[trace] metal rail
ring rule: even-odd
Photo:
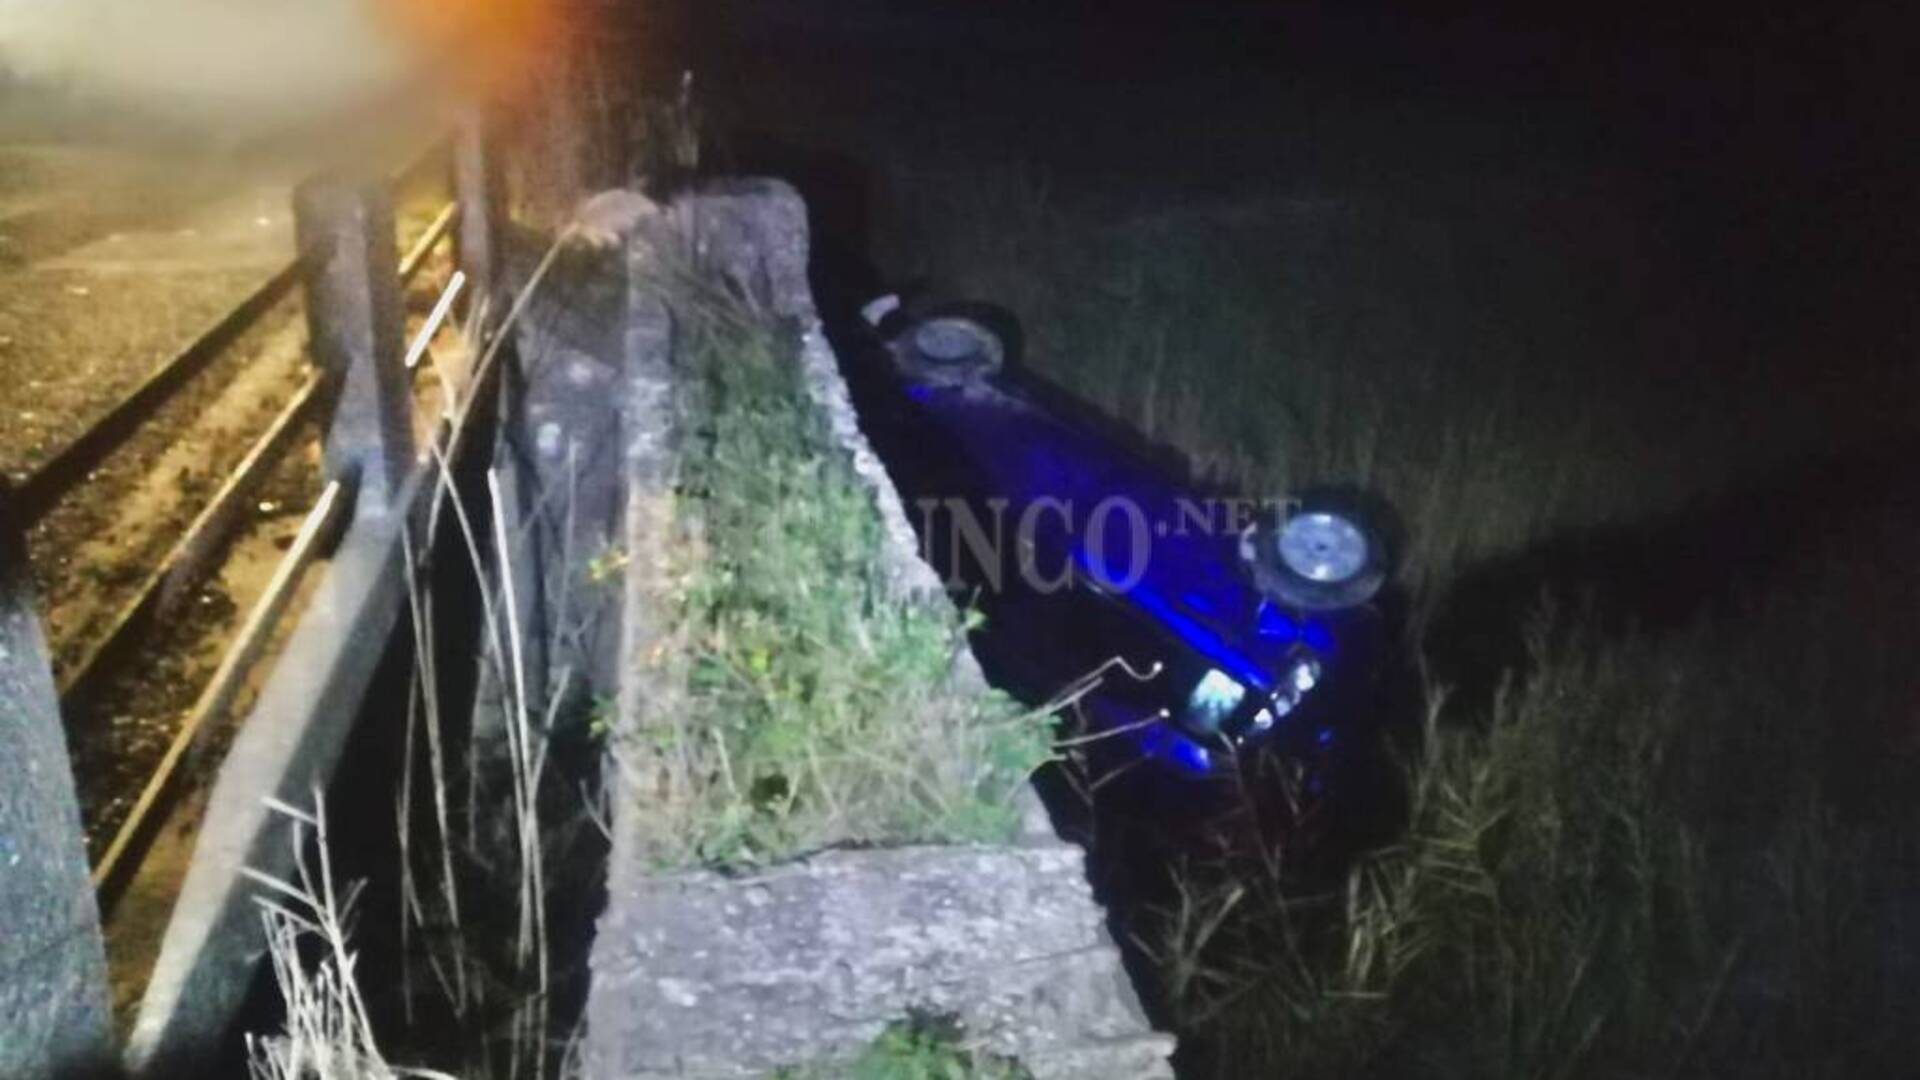
[[[179,730],[92,874],[102,916],[109,915],[140,866],[160,824],[177,797],[181,768],[205,738],[205,732],[229,712],[290,606],[301,573],[341,530],[342,517],[352,505],[353,487],[336,480],[328,485]],[[325,376],[318,372],[303,385],[215,499],[121,614],[113,629],[74,672],[61,690],[63,713],[85,698],[86,683],[135,638],[135,631],[172,602],[200,570],[218,545],[218,535],[247,501],[247,495],[283,453],[324,394]],[[403,279],[449,231],[455,218],[450,205],[414,246],[399,270]],[[409,352],[419,354],[441,325],[464,279],[457,272]]]
[[[430,344],[449,314],[465,283],[465,276],[463,272],[456,270],[443,290],[403,358],[403,366],[410,373],[414,372],[423,358],[427,355]]]
[[[449,235],[459,216],[458,203],[449,202],[439,212],[423,234],[419,237],[401,260],[399,271],[400,280],[403,285],[408,283],[424,265],[427,258],[438,244]]]
[[[30,1017],[68,1025],[25,1047],[28,1072],[56,1071],[62,1061],[109,1061],[116,1056],[107,1024],[85,1005],[109,994],[105,952],[94,904],[130,915],[146,851],[187,790],[193,762],[216,732],[237,732],[198,827],[208,831],[171,902],[176,909],[151,970],[115,974],[147,983],[125,1056],[132,1069],[200,1076],[213,1053],[210,1033],[237,1013],[258,957],[247,934],[257,930],[257,912],[231,861],[243,848],[284,874],[285,844],[255,849],[280,827],[259,801],[311,763],[329,773],[350,726],[347,721],[379,670],[404,597],[402,530],[413,525],[415,497],[436,465],[414,457],[403,356],[400,273],[420,274],[435,245],[456,237],[461,271],[482,290],[470,316],[486,319],[498,221],[505,213],[488,117],[474,108],[458,124],[450,154],[425,154],[399,178],[410,185],[443,157],[450,167],[459,211],[440,209],[403,257],[395,250],[390,185],[361,171],[314,177],[297,192],[296,223],[309,244],[152,372],[37,468],[23,469],[13,490],[0,478],[0,653],[6,709],[17,716],[43,780],[0,798],[0,827],[24,822],[45,847],[20,885],[24,909],[73,912],[75,918],[8,927],[24,955],[56,957],[69,980],[72,1002],[41,1002]],[[88,480],[89,474],[197,377],[299,283],[307,286],[308,325],[328,375],[308,382],[215,500],[149,581],[131,624],[150,618],[190,577],[173,570],[214,564],[223,517],[238,514],[243,492],[311,419],[326,411],[327,474],[345,482],[329,485],[225,653],[98,863],[89,866],[70,776],[47,774],[66,751],[50,658],[28,590],[26,546],[13,541]],[[255,712],[299,727],[291,741],[284,726],[235,723],[240,702],[263,676]],[[305,573],[324,552],[328,565],[315,603],[299,615]],[[36,992],[30,973],[0,972],[0,991]],[[499,385],[483,355],[472,384]],[[328,544],[362,504],[370,511]],[[472,399],[457,403],[456,420],[475,414]],[[288,626],[283,660],[270,662]],[[460,425],[441,418],[458,443]]]
[[[316,372],[302,385],[220,489],[110,625],[59,683],[61,712],[71,720],[92,689],[95,679],[128,649],[156,615],[168,608],[201,579],[220,545],[238,523],[253,493],[311,419],[323,395],[324,376]]]
[[[316,257],[311,254],[290,260],[159,367],[90,426],[28,474],[12,491],[11,504],[27,528],[35,524],[62,498],[86,479],[89,473],[136,432],[158,410],[291,290]],[[434,249],[451,235],[459,216],[457,203],[448,202],[401,260],[399,271],[403,284],[417,275]]]
[[[330,482],[304,520],[301,529],[233,641],[100,861],[91,869],[102,915],[109,915],[140,862],[174,796],[181,767],[204,737],[204,733],[232,707],[290,605],[303,572],[339,533],[344,515],[352,505],[350,486],[339,480]]]
[[[301,421],[310,418],[320,397],[321,376],[315,374],[299,391],[168,555],[59,685],[62,709],[69,717],[84,700],[95,677],[130,646],[139,631],[202,577],[211,556],[235,524],[247,496],[284,453]],[[306,260],[296,258],[152,376],[85,433],[36,471],[13,495],[14,506],[29,526],[178,390],[298,281]],[[398,268],[403,282],[417,273],[435,247],[449,236],[457,218],[457,204],[449,202],[408,252]]]
[[[31,472],[13,491],[14,507],[26,527],[36,524],[53,505],[87,477],[90,471],[135,433],[146,420],[292,289],[301,277],[309,259],[302,256],[289,261],[230,310],[212,322],[194,341],[161,365],[87,429]]]

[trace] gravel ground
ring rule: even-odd
[[[73,146],[0,145],[0,471],[17,478],[49,458],[266,277],[261,267],[284,255],[285,231],[256,228],[253,213],[231,207],[240,177],[220,177],[203,163]],[[193,381],[29,532],[29,552],[57,675],[67,671],[131,597],[290,395],[303,373],[298,300],[280,305]],[[89,835],[97,855],[220,655],[221,646],[261,582],[226,577],[210,583],[168,617],[86,715],[68,717]],[[276,508],[245,528],[235,547],[260,544],[262,530],[281,527],[290,535],[315,486],[311,454],[290,457],[258,501]],[[245,374],[245,394],[228,389]]]
[[[0,144],[0,475],[16,479],[46,460],[265,279],[292,250],[287,187],[268,177],[223,176],[191,163],[68,147]],[[297,293],[265,314],[32,528],[27,541],[57,676],[70,671],[165,556],[307,375],[303,303]],[[90,857],[103,855],[274,571],[321,487],[318,428],[298,442],[253,497],[254,511],[231,538],[217,566],[96,689],[83,713],[65,717]],[[108,927],[116,1011],[124,1024],[139,997],[193,846],[207,784],[324,566],[306,572],[293,605],[239,701],[205,733],[186,764],[179,793]],[[402,253],[436,215],[446,196],[438,169],[430,169],[397,194]],[[453,269],[444,245],[407,292],[411,334]],[[417,381],[423,423],[437,413],[441,392],[432,366]],[[466,361],[456,344],[443,338],[434,353],[437,363],[458,370]]]
[[[80,432],[265,277],[264,269],[290,252],[283,196],[240,175],[219,177],[208,163],[77,147],[0,145],[0,470],[16,476],[34,467]],[[260,215],[278,202],[280,220]]]
[[[170,224],[223,188],[222,170],[206,159],[170,154],[135,154],[105,148],[30,142],[0,143],[0,265],[22,267],[119,230]]]
[[[0,273],[0,423],[0,465],[16,477],[39,464],[83,430],[171,354],[238,301],[258,282],[259,275],[243,271],[222,271],[164,277],[104,276],[76,270],[18,270]]]
[[[205,171],[99,151],[0,145],[0,472],[18,478],[64,446],[169,357],[256,287],[290,250],[285,198],[272,189],[215,185]],[[27,542],[57,675],[69,671],[139,588],[305,378],[303,306],[297,296],[277,305],[161,409],[32,529]],[[317,431],[291,452],[256,496],[256,514],[231,541],[222,568],[173,612],[96,693],[85,715],[67,717],[88,842],[96,858],[113,835],[260,592],[320,487]],[[410,191],[399,212],[403,237],[416,236],[439,207],[431,180]],[[416,323],[450,271],[444,247],[407,296]],[[216,768],[231,729],[222,727],[195,754],[190,780]]]
[[[58,672],[67,671],[164,556],[290,396],[304,372],[298,356],[298,305],[290,304],[276,312],[193,381],[34,528],[28,539],[38,593]],[[244,369],[272,364],[271,376],[257,380],[261,391],[248,401],[223,392]],[[154,475],[164,460],[172,470],[169,476]]]
[[[228,547],[228,568],[200,588],[104,687],[88,716],[81,718],[70,747],[91,857],[99,858],[173,738],[228,645],[228,641],[262,591],[281,552],[288,547],[319,491],[318,436],[294,448],[256,495],[257,512]],[[233,731],[230,722],[208,731],[188,768],[188,787],[205,779],[218,765]],[[242,700],[227,718],[244,716],[247,702]]]

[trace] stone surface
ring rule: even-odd
[[[753,1076],[796,1062],[823,1062],[848,1057],[911,1009],[958,1019],[973,1046],[1017,1058],[1037,1076],[1111,1080],[1164,1074],[1167,1041],[1144,1030],[1132,1006],[1132,992],[1113,957],[1097,908],[1089,902],[1078,850],[1049,844],[1030,848],[927,847],[831,852],[741,879],[703,873],[642,880],[617,897],[600,934],[620,947],[597,951],[595,995],[616,995],[623,1009],[595,1013],[595,1076]]]
[[[27,562],[8,521],[0,520],[0,928],[0,1077],[94,1075],[111,1061],[110,1024],[104,952],[66,746],[46,651],[25,570]]]
[[[514,347],[503,354],[510,405],[504,409],[493,459],[510,543],[506,563],[515,576],[514,593],[523,641],[523,675],[530,701],[546,703],[562,672],[570,672],[569,693],[586,695],[613,685],[617,659],[619,590],[595,582],[584,568],[617,559],[626,486],[623,468],[620,410],[626,303],[622,267],[617,256],[576,250],[554,268],[515,327]],[[541,251],[522,247],[508,266],[511,281],[526,280]]]
[[[615,776],[609,780],[613,839],[608,892],[591,959],[594,976],[583,1055],[586,1075],[599,1078],[759,1076],[780,1065],[843,1060],[912,1009],[950,1015],[986,1050],[1016,1056],[1040,1080],[1129,1080],[1170,1076],[1171,1039],[1150,1030],[1086,884],[1081,851],[1056,840],[1036,799],[1028,799],[1025,834],[1014,848],[931,847],[829,852],[742,878],[700,873],[661,877],[642,863],[635,837],[646,800]],[[866,441],[815,310],[807,280],[806,208],[792,188],[775,180],[727,181],[681,200],[637,229],[630,266],[623,433],[627,464],[627,545],[632,555],[623,617],[621,723],[638,725],[672,706],[676,689],[657,661],[664,576],[646,555],[670,526],[676,414],[670,319],[644,289],[646,262],[669,244],[764,312],[794,327],[803,379],[832,436],[869,489],[883,527],[885,571],[896,595],[910,602],[947,603],[936,576],[919,557],[917,541],[883,466]],[[955,677],[964,685],[983,685],[977,666],[965,652]]]

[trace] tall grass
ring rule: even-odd
[[[804,393],[793,336],[736,302],[683,280],[676,306],[688,369],[687,418],[676,513],[685,529],[682,550],[675,552],[677,611],[669,652],[682,657],[660,680],[684,679],[684,694],[623,735],[615,751],[650,807],[642,817],[648,847],[663,866],[764,861],[837,844],[971,841],[1005,838],[1018,826],[1017,798],[1032,771],[1049,756],[1049,720],[1002,697],[955,681],[965,623],[943,606],[893,594],[881,569],[881,526],[870,494],[835,447]]]
[[[680,608],[649,698],[658,726],[595,725],[613,730],[612,755],[649,801],[634,819],[662,867],[772,860],[835,844],[997,840],[1014,833],[1027,776],[1051,754],[1050,721],[956,675],[966,623],[946,606],[892,593],[879,567],[881,531],[872,496],[834,447],[803,391],[792,335],[692,278],[680,283],[691,431],[685,443],[679,514],[686,531],[668,557],[676,572]],[[568,856],[597,807],[584,804],[551,763],[588,722],[564,668],[545,687],[531,682],[500,483],[489,473],[490,515],[446,481],[434,493],[450,513],[436,514],[477,584],[479,658],[448,657],[433,561],[449,544],[404,546],[414,655],[397,800],[400,985],[372,1006],[361,992],[350,942],[357,887],[335,890],[322,808],[297,812],[296,846],[311,835],[320,877],[289,883],[263,878],[268,929],[288,1015],[283,1032],[250,1043],[261,1076],[402,1076],[377,1045],[381,1031],[461,1075],[543,1077],[567,1069],[572,1033],[557,1029],[554,909],[581,887]],[[440,697],[445,663],[478,662],[484,675],[472,732],[454,723]],[[876,1046],[863,1069],[879,1077],[903,1062],[965,1063],[966,1055],[912,1041]],[[603,553],[563,576],[570,584],[602,578],[632,556]],[[326,948],[318,963],[302,947],[309,937]],[[564,596],[548,599],[556,612],[574,610]]]
[[[1027,365],[1142,433],[1183,453],[1202,477],[1255,496],[1325,484],[1355,485],[1381,494],[1405,520],[1399,578],[1417,601],[1437,601],[1461,571],[1553,535],[1642,519],[1771,468],[1871,438],[1875,425],[1833,426],[1834,406],[1780,387],[1761,367],[1732,371],[1703,388],[1710,366],[1679,319],[1712,317],[1674,302],[1654,307],[1628,280],[1640,269],[1629,226],[1602,194],[1549,197],[1522,184],[1491,181],[1473,197],[1376,185],[1322,195],[1274,190],[1163,204],[1053,177],[1045,168],[891,152],[873,229],[877,260],[894,280],[920,283],[935,295],[1004,303],[1021,322]]]
[[[1173,866],[1163,899],[1122,909],[1180,1032],[1191,1076],[1890,1076],[1912,1050],[1914,936],[1902,910],[1916,883],[1912,830],[1920,806],[1897,778],[1915,749],[1902,727],[1920,686],[1885,644],[1911,634],[1920,604],[1898,515],[1850,514],[1823,543],[1794,546],[1770,592],[1698,609],[1690,622],[1634,631],[1631,618],[1543,602],[1491,701],[1453,699],[1429,657],[1435,621],[1473,569],[1583,530],[1626,527],[1830,445],[1821,415],[1760,408],[1760,379],[1687,403],[1670,398],[1661,371],[1692,362],[1602,283],[1607,271],[1555,247],[1528,248],[1525,207],[1421,217],[1419,199],[1363,189],[1337,201],[1260,197],[1162,211],[1058,189],[1042,172],[920,165],[891,176],[882,260],[902,277],[933,281],[935,292],[1006,301],[1024,323],[1031,367],[1150,437],[1185,452],[1203,479],[1258,493],[1332,482],[1381,493],[1403,516],[1404,655],[1426,674],[1426,722],[1393,738],[1409,809],[1399,837],[1331,885],[1267,851],[1220,856],[1207,845]],[[1511,633],[1511,629],[1450,621],[1447,633]]]
[[[1406,771],[1412,806],[1404,836],[1356,865],[1343,895],[1300,898],[1284,881],[1213,866],[1187,883],[1193,902],[1164,920],[1158,945],[1187,970],[1206,973],[1174,988],[1210,1075],[1231,1076],[1289,1061],[1313,1075],[1392,1074],[1500,1076],[1886,1075],[1916,1049],[1900,1018],[1920,1002],[1908,977],[1912,933],[1902,909],[1916,882],[1913,831],[1920,814],[1892,767],[1866,768],[1849,727],[1865,717],[1891,721],[1920,685],[1855,633],[1809,643],[1804,622],[1842,585],[1827,578],[1745,616],[1744,634],[1710,621],[1673,634],[1607,641],[1587,633],[1577,612],[1534,625],[1535,676],[1502,692],[1484,726],[1442,725],[1438,703]],[[1206,921],[1233,898],[1238,918]]]
[[[305,1080],[309,1078],[364,1077],[373,1080],[391,1080],[403,1076],[439,1076],[443,1074],[394,1066],[386,1060],[378,1044],[368,1003],[360,987],[352,938],[359,884],[346,888],[335,880],[330,857],[324,799],[316,790],[311,812],[276,801],[272,807],[289,819],[296,871],[292,882],[249,870],[249,875],[269,891],[258,900],[275,981],[286,1010],[286,1025],[279,1035],[247,1037],[249,1072],[257,1080]],[[316,856],[309,861],[305,843],[311,836]]]
[[[434,468],[422,542],[411,529],[401,537],[411,655],[392,823],[396,833],[397,957],[381,957],[399,973],[398,985],[369,990],[361,981],[351,943],[356,902],[367,882],[336,886],[323,804],[309,812],[276,803],[273,808],[292,819],[297,881],[287,882],[249,871],[270,893],[259,898],[286,1017],[282,1033],[249,1040],[249,1062],[257,1075],[278,1078],[445,1075],[388,1065],[378,1042],[382,1036],[463,1075],[541,1078],[565,1068],[573,1033],[557,1029],[558,982],[575,974],[555,949],[557,910],[578,905],[595,870],[582,855],[581,835],[594,821],[589,791],[572,783],[556,761],[586,736],[587,716],[567,668],[538,683],[525,658],[530,645],[515,582],[517,553],[497,472],[486,472],[487,505],[470,505],[453,473],[459,439],[442,428],[428,448]],[[516,296],[447,416],[458,432],[475,404],[481,375],[537,292],[568,233],[561,234]],[[478,654],[454,655],[439,635],[463,602],[457,582],[471,587],[480,626],[471,643]],[[445,663],[477,671],[478,688],[470,702],[444,702]],[[566,591],[588,575],[568,569],[553,608],[571,611]],[[463,331],[470,343],[487,315],[477,308]],[[305,943],[311,939],[325,950],[316,962]]]
[[[281,1033],[248,1040],[254,1074],[284,1080],[303,1078],[441,1076],[445,1073],[391,1066],[381,1051],[380,1035],[469,1077],[552,1075],[569,1052],[565,1032],[554,1032],[553,989],[562,961],[554,954],[551,907],[579,875],[558,864],[579,846],[572,838],[593,810],[550,764],[556,746],[585,720],[566,711],[569,677],[562,673],[540,702],[530,700],[514,601],[506,588],[511,566],[505,536],[498,536],[497,560],[486,562],[476,538],[466,552],[483,591],[482,657],[464,659],[493,667],[500,693],[477,703],[475,731],[443,713],[438,665],[450,659],[437,639],[432,563],[408,542],[405,552],[414,659],[395,807],[400,984],[367,996],[353,947],[356,903],[367,882],[336,883],[324,804],[317,795],[311,812],[276,803],[274,809],[291,819],[298,877],[292,883],[249,871],[269,891],[259,899],[286,1020]],[[474,518],[458,493],[448,488],[458,519]],[[489,475],[497,525],[499,494]],[[317,962],[303,941],[322,946]]]

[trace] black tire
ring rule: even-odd
[[[916,381],[942,386],[961,386],[978,383],[998,373],[1005,363],[1005,348],[998,335],[977,321],[961,316],[947,315],[917,320],[906,327],[889,345],[902,374]]]
[[[1240,554],[1259,589],[1274,602],[1299,611],[1326,612],[1358,607],[1369,603],[1387,583],[1390,567],[1384,538],[1349,500],[1309,496],[1290,502],[1285,508],[1263,518],[1241,534]],[[1324,557],[1310,564],[1297,557],[1292,562],[1282,554],[1283,546],[1312,553],[1327,552]]]

